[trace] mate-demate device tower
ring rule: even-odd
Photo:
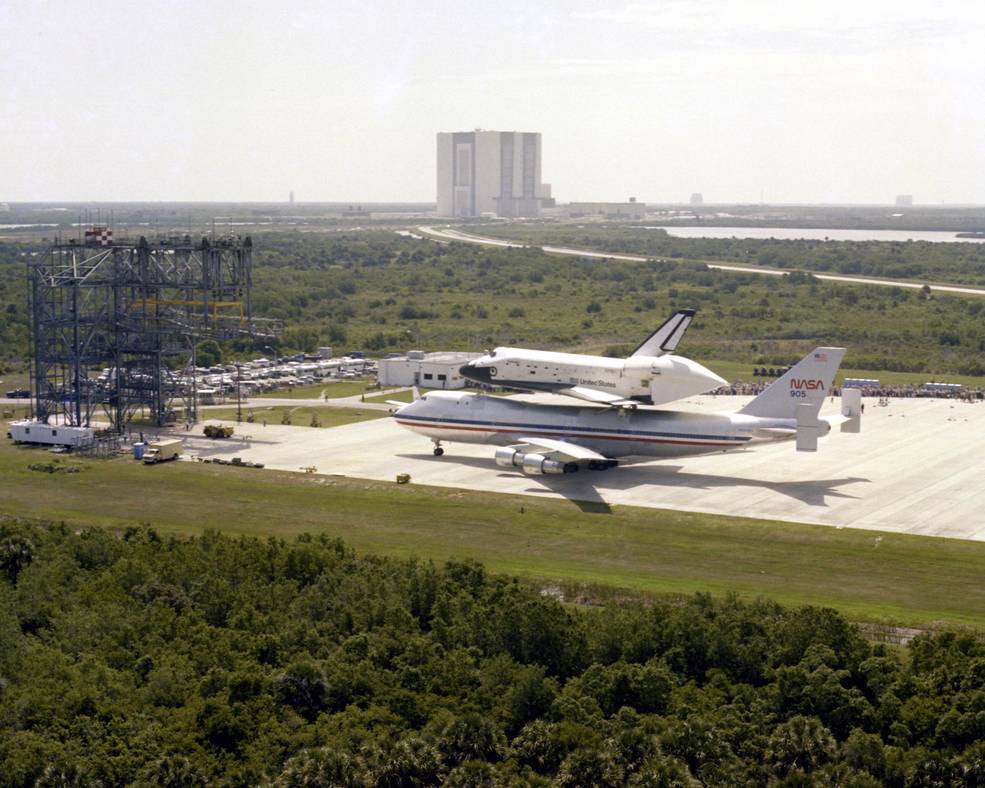
[[[175,419],[175,407],[184,407],[184,418],[196,419],[195,345],[203,339],[272,338],[275,329],[270,321],[256,321],[251,310],[252,246],[251,238],[227,237],[192,241],[190,236],[155,240],[117,241],[106,226],[87,229],[84,238],[54,242],[43,257],[28,261],[27,272],[31,325],[32,391],[36,419],[86,427],[98,407],[106,413],[112,429],[120,433],[138,410],[147,408],[152,423],[160,427]],[[111,371],[101,379],[91,375],[107,368]]]

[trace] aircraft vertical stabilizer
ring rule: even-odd
[[[806,404],[812,406],[812,413],[816,416],[826,395],[830,390],[835,376],[846,350],[842,348],[819,347],[806,356],[779,379],[767,388],[738,413],[765,418],[798,419],[798,406]],[[806,416],[805,412],[801,411],[801,420]]]
[[[634,350],[630,357],[646,356],[651,357],[657,357],[668,353],[672,353],[683,338],[696,313],[695,309],[684,309],[677,312],[666,321],[652,334]]]

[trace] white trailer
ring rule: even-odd
[[[21,443],[68,447],[73,448],[87,447],[94,442],[94,429],[90,427],[83,427],[60,424],[52,424],[31,420],[18,420],[10,423],[9,430],[11,437],[15,443]]]

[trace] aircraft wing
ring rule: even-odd
[[[573,386],[556,390],[554,393],[562,394],[591,402],[620,407],[636,407],[638,403],[615,394],[584,386]]]
[[[589,460],[607,461],[606,457],[597,452],[582,446],[569,442],[539,437],[521,437],[519,440],[533,449],[541,449],[556,453],[564,459],[570,461]]]

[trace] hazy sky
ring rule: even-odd
[[[435,199],[435,132],[479,128],[543,132],[543,176],[560,200],[682,201],[698,190],[710,201],[813,202],[890,202],[896,193],[913,193],[918,203],[985,202],[985,18],[980,1],[951,0],[665,0],[648,3],[512,0],[453,2],[163,0],[0,0],[0,200],[284,200],[293,188],[298,200],[431,201]]]

